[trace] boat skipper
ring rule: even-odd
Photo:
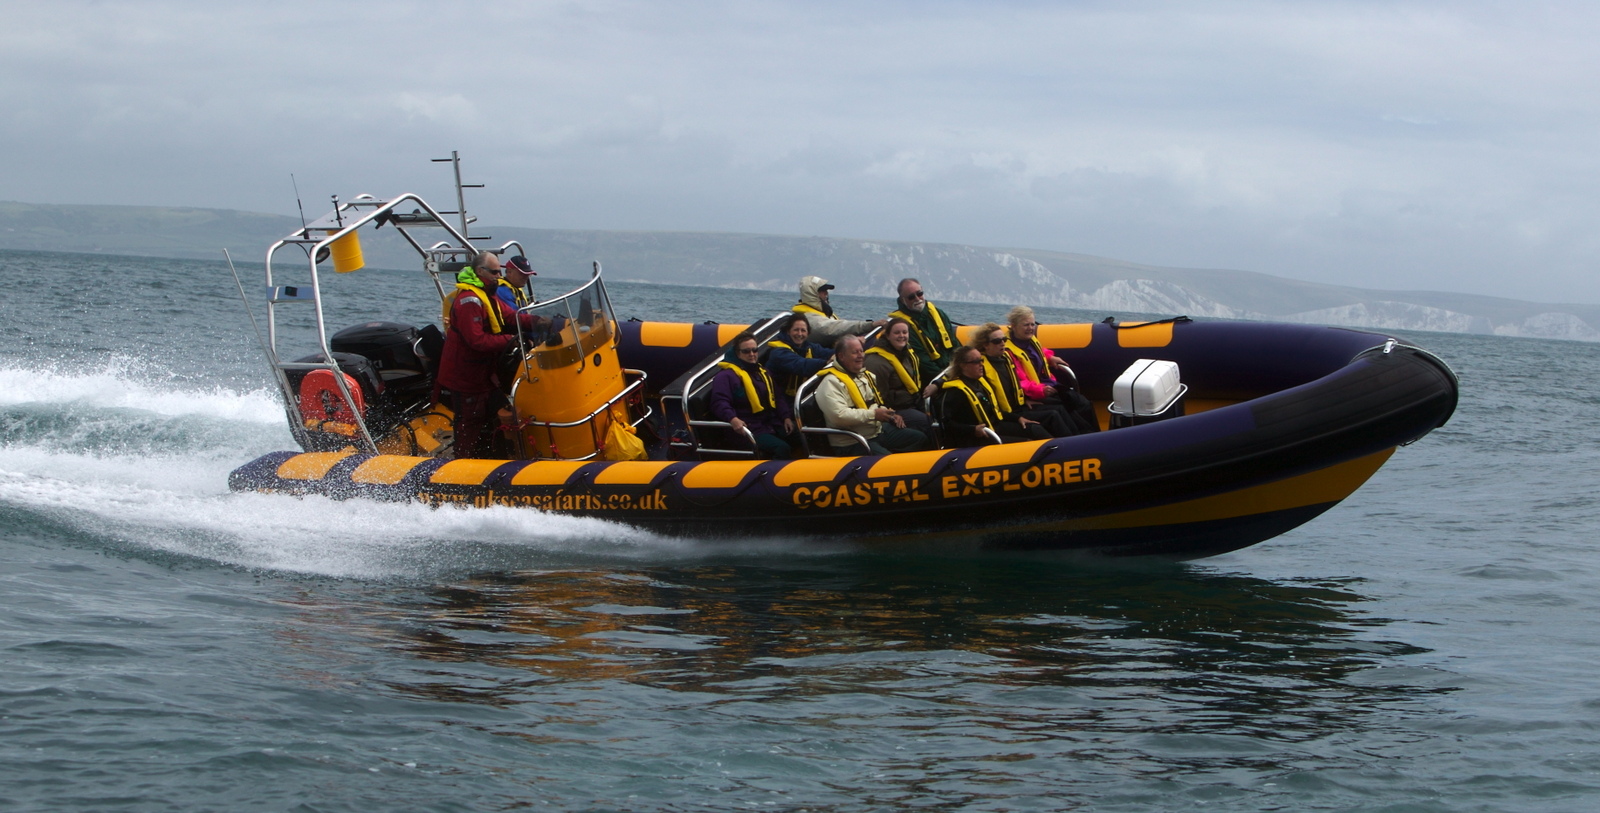
[[[933,303],[927,300],[922,284],[916,278],[905,278],[897,285],[897,309],[888,316],[905,320],[911,329],[910,345],[918,357],[922,381],[933,381],[950,363],[951,353],[961,345],[954,322]]]
[[[491,457],[494,435],[490,424],[505,401],[499,370],[501,358],[519,344],[515,334],[516,312],[494,293],[501,283],[502,267],[493,252],[483,251],[478,253],[471,266],[458,274],[456,288],[448,304],[450,316],[436,382],[436,400],[454,410],[454,455],[456,459]]]
[[[886,318],[873,321],[844,319],[836,316],[829,300],[829,291],[837,287],[818,276],[804,276],[799,283],[799,302],[790,310],[806,315],[810,330],[810,340],[827,347],[833,346],[842,336],[851,335],[861,336],[887,324]]]

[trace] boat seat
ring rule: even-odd
[[[814,377],[801,384],[799,395],[799,403],[796,412],[800,431],[810,457],[836,457],[851,453],[835,450],[828,436],[846,436],[853,439],[864,447],[868,447],[868,441],[857,433],[828,427],[820,407],[816,404],[814,388],[818,379]]]
[[[942,427],[942,416],[935,414],[934,406],[934,398],[925,396],[920,399],[923,411],[928,417],[934,437],[928,438],[935,448],[945,448]],[[929,383],[938,386],[947,377],[948,369],[940,371]]]
[[[437,375],[438,367],[442,354],[445,338],[439,327],[433,324],[428,324],[419,329],[416,350],[424,365],[425,372],[431,376]]]
[[[726,458],[749,459],[757,454],[754,435],[747,430],[740,433],[727,422],[713,419],[709,406],[710,384],[717,371],[715,365],[726,357],[728,345],[705,357],[697,368],[681,377],[681,395],[662,394],[663,400],[678,399],[688,434],[676,434],[672,446],[702,459],[719,459]],[[750,329],[763,349],[758,362],[764,366],[769,352],[765,343],[777,334],[777,324],[790,314],[785,311],[753,324]]]
[[[735,430],[730,423],[713,418],[709,410],[710,377],[694,391],[684,401],[686,417],[693,430],[697,445],[696,454],[703,459],[716,459],[733,458],[748,459],[755,456],[757,445],[753,434],[747,430]]]

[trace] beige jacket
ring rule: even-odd
[[[863,397],[867,403],[867,409],[857,409],[845,384],[833,375],[824,375],[816,387],[816,403],[823,414],[828,427],[854,432],[869,440],[876,437],[881,432],[881,424],[874,416],[875,409],[880,405],[874,396],[877,381],[871,372],[864,369],[854,377]],[[841,447],[853,444],[854,440],[844,436],[830,435],[829,440],[832,445]]]

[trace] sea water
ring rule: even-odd
[[[1304,527],[1237,553],[1184,564],[1004,556],[933,558],[777,541],[713,543],[661,537],[613,524],[513,509],[462,510],[227,492],[232,467],[293,444],[233,280],[222,263],[0,251],[0,810],[999,810],[1589,810],[1600,804],[1600,556],[1593,541],[1600,470],[1600,345],[1460,335],[1401,335],[1442,355],[1462,376],[1462,404],[1451,422],[1397,455],[1349,500]],[[620,316],[748,322],[791,304],[788,294],[621,284],[611,286]],[[438,301],[417,273],[368,270],[326,281],[333,328],[373,319],[434,322]],[[864,318],[887,310],[889,299],[838,297],[841,313]],[[1004,307],[947,303],[959,321],[999,318]],[[308,309],[277,326],[307,353]],[[241,265],[249,295],[259,300],[260,266]],[[1041,310],[1046,321],[1106,316]]]

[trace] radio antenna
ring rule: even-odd
[[[297,206],[302,224],[303,231],[307,225],[304,214],[303,207],[294,174],[291,172],[291,181],[295,191]]]

